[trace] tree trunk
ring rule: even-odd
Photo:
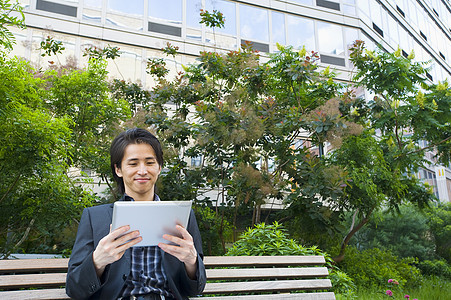
[[[1,203],[11,191],[16,185],[18,182],[21,176],[21,174],[19,174],[14,181],[8,188],[8,189],[2,197],[1,196],[0,203]]]
[[[348,233],[342,241],[339,255],[333,258],[334,262],[338,263],[344,260],[346,248],[350,240],[357,231],[361,229],[364,225],[368,223],[370,219],[369,218],[371,214],[371,212],[365,217],[354,227],[355,221],[356,216],[358,212],[358,210],[357,209],[353,216],[353,220],[351,226],[351,227]]]

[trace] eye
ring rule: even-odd
[[[136,163],[129,163],[129,166],[136,166],[138,164]]]

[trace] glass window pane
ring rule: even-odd
[[[240,22],[241,38],[257,41],[262,41],[269,42],[269,29],[268,10],[246,5],[240,5]]]
[[[235,3],[227,1],[219,0],[206,0],[206,10],[213,13],[213,10],[217,10],[221,12],[224,16],[225,20],[225,27],[220,29],[216,28],[215,29],[216,32],[220,32],[233,35],[236,35],[236,12]]]
[[[102,0],[84,0],[84,6],[94,7],[97,8],[101,8],[102,6]]]
[[[347,49],[348,49],[352,46],[355,41],[359,39],[358,32],[358,30],[353,28],[346,27],[344,28],[345,34],[345,44]]]
[[[295,2],[302,4],[309,5],[313,5],[312,2],[312,0],[292,0]]]
[[[202,4],[201,0],[186,0],[186,23],[188,27],[200,28],[201,27],[200,20],[200,9],[202,9]]]
[[[182,20],[182,0],[149,0],[149,15],[152,19],[156,19],[169,21],[173,23],[181,24]]]
[[[322,22],[318,22],[318,34],[319,50],[322,52],[339,55],[342,55],[344,51],[343,42],[343,37],[342,26],[337,25],[330,23]]]
[[[138,15],[142,16],[143,15],[144,5],[144,0],[130,0],[126,1],[120,0],[109,0],[108,3],[108,10],[111,11],[129,14]]]
[[[374,0],[370,0],[371,14],[371,18],[374,23],[378,26],[382,28],[383,25],[382,20],[381,11],[381,7],[379,3]]]
[[[290,15],[287,15],[287,43],[292,46],[296,48],[301,49],[303,45],[308,50],[315,50],[314,27],[313,20],[308,19]]]
[[[286,44],[285,31],[285,17],[283,13],[275,12],[273,10],[272,15],[272,40],[274,44],[277,43],[284,45]]]

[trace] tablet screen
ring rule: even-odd
[[[112,230],[125,225],[130,225],[130,231],[139,230],[143,240],[134,246],[156,246],[159,242],[166,243],[171,243],[163,238],[163,234],[169,234],[179,236],[179,234],[175,227],[178,224],[186,228],[188,224],[192,201],[118,201],[114,203],[112,223]]]

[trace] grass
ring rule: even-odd
[[[425,277],[421,285],[420,286],[401,289],[397,290],[393,290],[393,296],[391,297],[385,294],[386,289],[382,288],[379,290],[369,290],[361,289],[353,296],[337,294],[336,297],[337,300],[353,299],[376,300],[387,300],[392,299],[405,300],[404,296],[409,295],[411,300],[415,299],[422,300],[451,300],[451,281],[435,277]]]

